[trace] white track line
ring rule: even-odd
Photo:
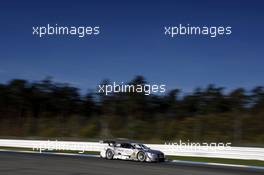
[[[205,165],[220,166],[231,167],[244,168],[255,169],[264,170],[264,167],[262,166],[252,166],[244,165],[228,164],[218,163],[204,162],[188,161],[176,160],[172,160],[168,162],[177,163],[191,164],[196,165]]]

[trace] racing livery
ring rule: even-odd
[[[163,152],[157,150],[153,150],[149,148],[143,144],[135,142],[125,141],[103,141],[103,143],[107,143],[107,147],[106,145],[102,150],[101,149],[100,156],[107,159],[115,159],[130,160],[134,160],[144,162],[163,162],[165,161],[165,157]]]

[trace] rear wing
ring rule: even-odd
[[[116,143],[116,141],[112,140],[102,140],[98,142],[103,143],[105,143],[109,145],[110,146],[114,146]]]
[[[114,146],[119,143],[137,143],[135,142],[127,139],[121,138],[117,138],[119,139],[110,140],[112,139],[108,140],[101,140],[100,143],[105,143],[109,145],[110,146]]]

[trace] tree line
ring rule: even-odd
[[[95,90],[82,95],[79,89],[68,84],[55,82],[50,77],[43,80],[32,82],[26,80],[18,79],[11,80],[7,83],[0,84],[0,136],[18,136],[25,137],[29,136],[50,137],[98,138],[111,138],[120,137],[155,142],[180,140],[201,141],[231,142],[238,145],[264,145],[264,87],[258,86],[250,90],[239,88],[226,92],[224,88],[213,85],[209,85],[205,88],[196,88],[191,92],[186,94],[182,93],[180,89],[173,89],[169,91],[164,95],[158,95],[152,94],[147,96],[143,93],[113,93],[109,95],[100,94]],[[128,84],[146,84],[147,82],[143,76],[137,76]],[[108,79],[101,82],[104,83],[109,83]]]

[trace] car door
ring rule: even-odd
[[[119,155],[127,156],[131,156],[132,155],[134,150],[133,151],[133,146],[131,144],[127,143],[122,143],[118,149],[117,151]]]

